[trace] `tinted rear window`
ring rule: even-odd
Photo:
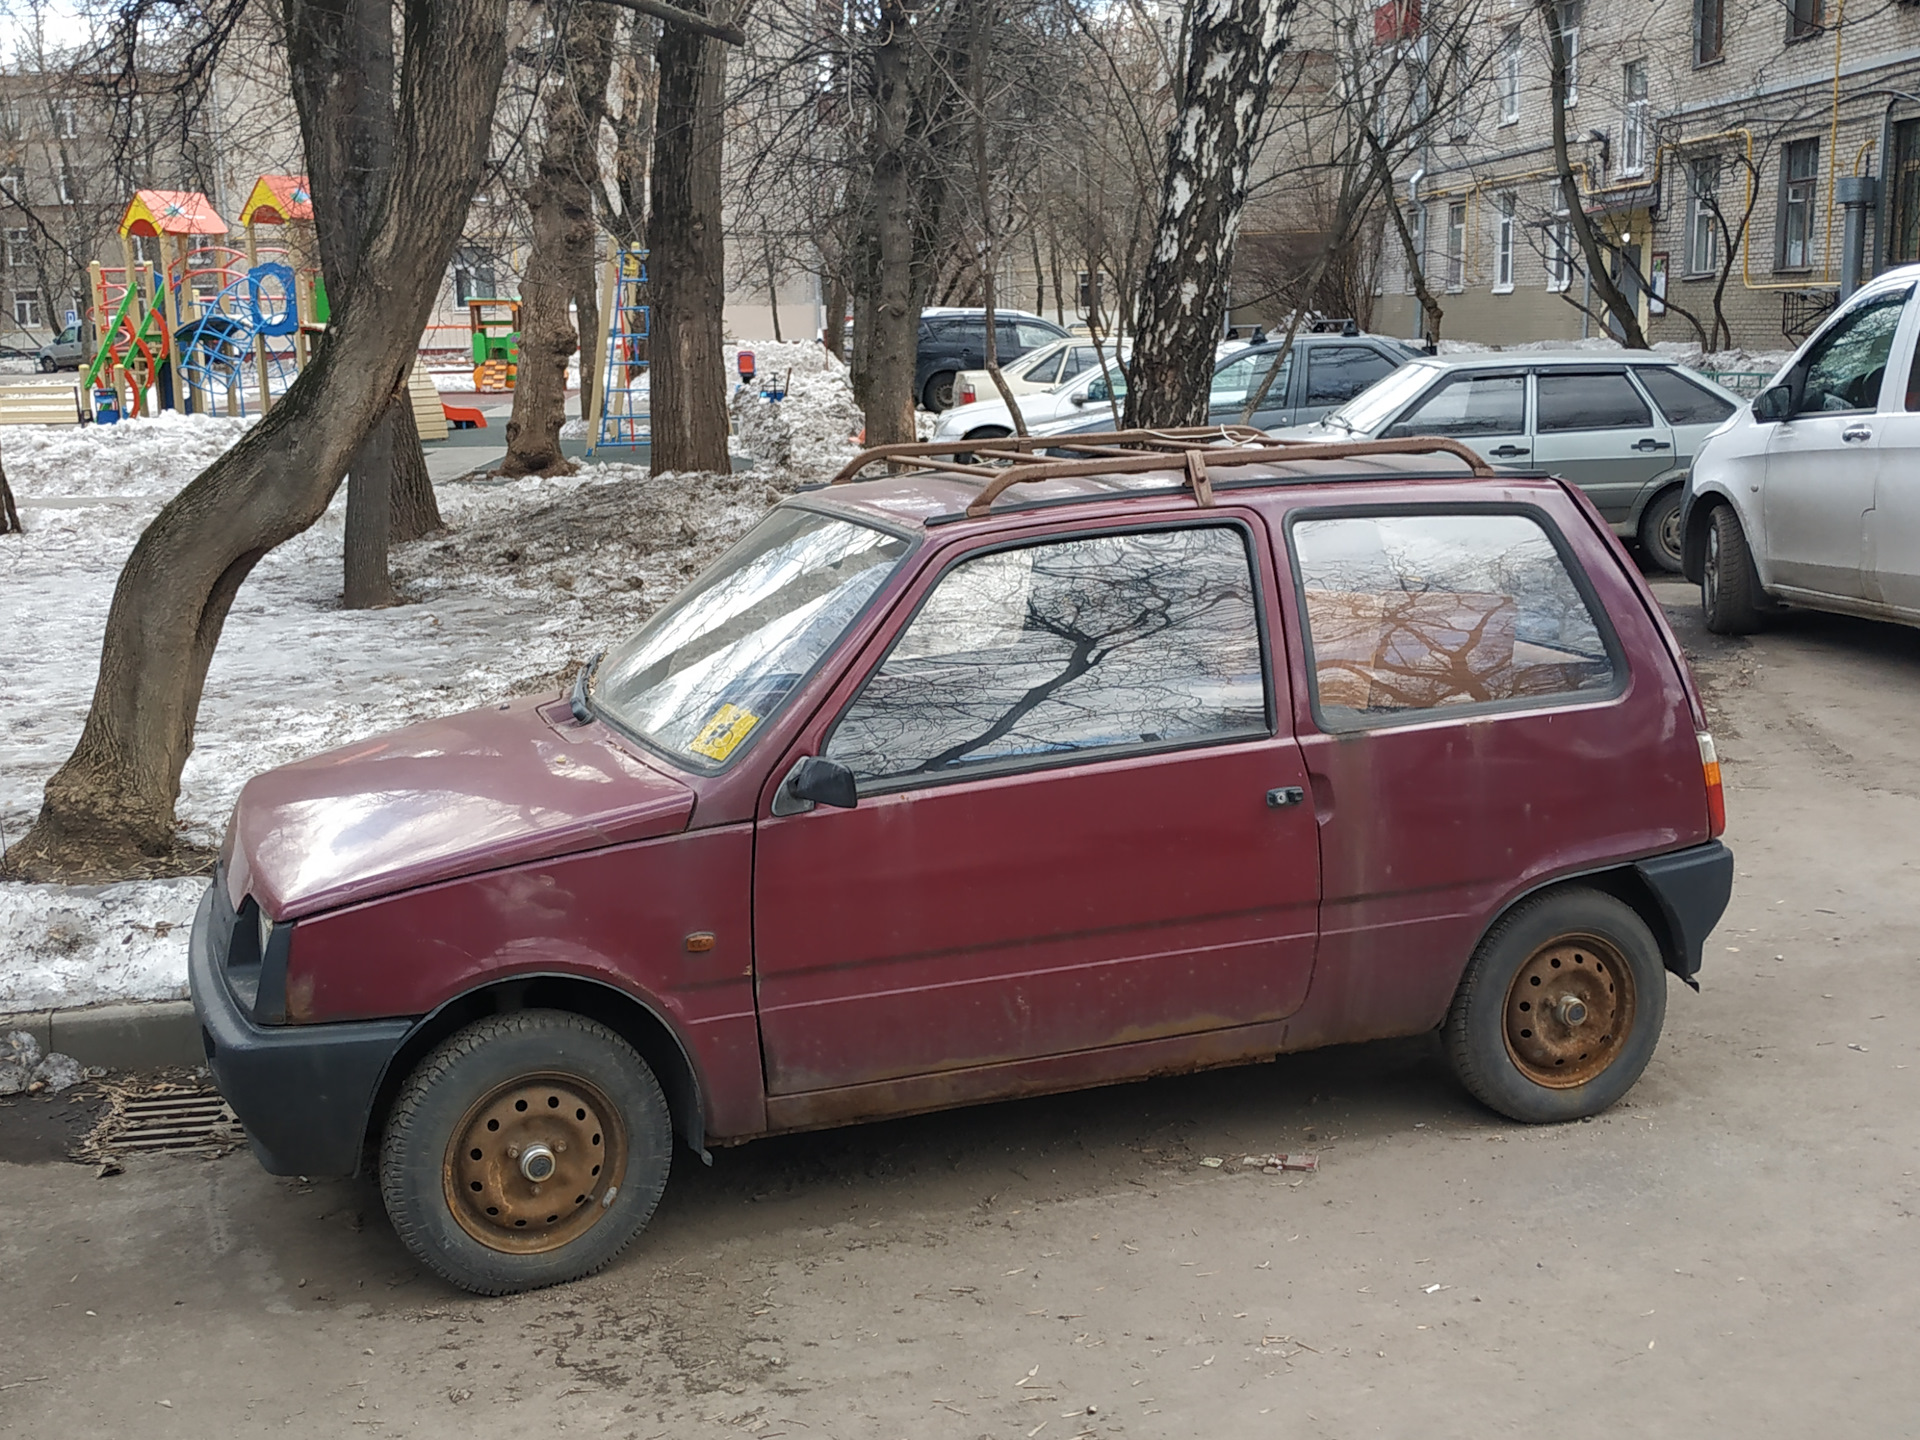
[[[1536,380],[1536,428],[1539,433],[1650,427],[1654,421],[1647,404],[1623,372],[1604,373],[1540,373]]]
[[[1317,406],[1343,404],[1398,367],[1388,358],[1366,346],[1316,346],[1309,349],[1307,375],[1308,391],[1305,404]]]
[[[1733,412],[1733,405],[1676,370],[1659,367],[1645,367],[1636,371],[1637,376],[1672,425],[1717,424]]]

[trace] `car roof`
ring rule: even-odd
[[[1411,363],[1437,368],[1469,369],[1480,368],[1508,369],[1530,367],[1563,368],[1569,367],[1658,366],[1673,368],[1683,363],[1676,357],[1653,351],[1567,349],[1563,350],[1521,350],[1423,356]]]
[[[921,318],[984,318],[986,313],[984,307],[925,307],[921,312]],[[995,307],[995,320],[1001,319],[1038,321],[1058,329],[1065,329],[1056,323],[1032,312]]]

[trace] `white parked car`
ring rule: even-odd
[[[1102,379],[1103,370],[1097,359],[1091,367],[1046,390],[1015,396],[1029,430],[1038,431],[1049,423],[1077,418],[1088,411],[1090,389]],[[934,436],[935,440],[997,438],[1015,432],[1010,410],[994,390],[993,397],[950,409],[941,414]],[[1125,359],[1108,353],[1106,369],[1117,374]]]
[[[1693,464],[1682,521],[1684,574],[1701,586],[1706,625],[1717,633],[1749,633],[1783,603],[1920,625],[1920,278],[1920,265],[1883,274],[1861,289],[1811,336],[1765,391],[1710,435]]]
[[[1010,388],[1017,395],[1048,390],[1099,366],[1098,352],[1087,338],[1068,338],[1056,341],[1003,364],[1000,369]],[[999,399],[999,391],[987,369],[961,371],[955,378],[953,388],[955,406]],[[1111,362],[1113,352],[1109,345],[1106,351]]]

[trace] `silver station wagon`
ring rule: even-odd
[[[1320,441],[1443,435],[1463,442],[1501,471],[1553,474],[1580,486],[1619,536],[1637,541],[1648,558],[1665,571],[1678,574],[1682,568],[1680,507],[1689,465],[1706,437],[1742,405],[1738,396],[1659,354],[1573,351],[1504,353],[1415,360],[1391,373],[1315,424],[1274,432],[1282,437]]]

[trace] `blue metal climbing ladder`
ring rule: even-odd
[[[615,281],[602,374],[602,393],[595,449],[650,444],[650,306],[647,293],[647,251],[643,249],[621,250],[615,261]]]

